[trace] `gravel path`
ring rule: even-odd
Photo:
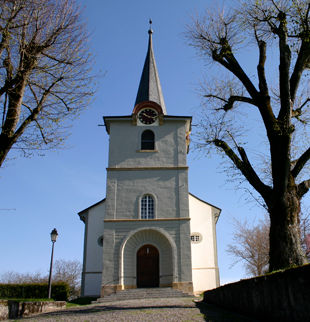
[[[76,307],[60,311],[42,314],[22,319],[28,322],[33,321],[42,321],[65,322],[77,321],[81,322],[112,321],[124,321],[129,322],[150,321],[154,322],[174,321],[178,322],[193,321],[226,322],[238,321],[243,322],[253,322],[256,320],[246,318],[217,308],[213,306],[196,304],[191,298],[167,298],[165,299],[153,299],[131,300]]]

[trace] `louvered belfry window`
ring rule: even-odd
[[[141,219],[153,219],[154,217],[154,198],[150,195],[146,195],[142,197],[141,202]]]

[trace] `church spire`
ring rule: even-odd
[[[150,26],[148,31],[149,37],[148,48],[146,57],[141,77],[138,91],[135,103],[135,106],[140,103],[147,101],[151,101],[156,103],[160,105],[164,114],[167,114],[163,96],[159,78],[152,46],[152,38],[153,30],[151,29],[152,19],[149,20]]]

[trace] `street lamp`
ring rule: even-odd
[[[52,274],[53,258],[54,248],[54,244],[56,241],[58,234],[56,228],[54,228],[51,233],[52,249],[51,255],[50,268],[49,274],[48,287],[48,297],[50,300],[51,296],[51,286]]]

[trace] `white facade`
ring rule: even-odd
[[[216,223],[220,214],[220,210],[217,208],[199,199],[191,194],[189,194],[189,200],[191,236],[191,243],[192,265],[192,276],[194,293],[200,293],[206,290],[212,289],[219,286],[219,275],[217,257],[216,228]],[[194,240],[199,238],[199,241]]]
[[[101,282],[102,272],[102,245],[101,240],[103,236],[103,226],[105,211],[105,199],[79,213],[81,220],[85,223],[84,238],[83,265],[82,278],[82,282],[81,286],[82,290],[82,294],[86,296],[98,296],[100,293]]]
[[[82,296],[106,296],[113,292],[139,287],[173,287],[189,293],[197,293],[219,286],[219,276],[217,258],[215,226],[221,210],[189,194],[187,157],[191,127],[191,117],[167,115],[152,48],[152,30],[149,30],[149,46],[134,109],[130,116],[115,116],[103,117],[107,132],[110,137],[106,190],[106,199],[80,212],[79,216],[85,224],[83,269],[82,282]]]
[[[193,239],[198,235],[201,239],[198,241],[191,241],[192,276],[193,288],[193,294],[199,294],[206,290],[212,289],[219,286],[219,275],[217,259],[216,232],[216,223],[220,214],[220,209],[205,202],[199,199],[193,195],[189,193],[190,232]],[[82,296],[100,296],[101,291],[102,273],[102,252],[103,254],[102,241],[105,209],[105,199],[79,213],[80,217],[85,223],[84,254],[82,284]],[[169,235],[160,240],[160,246],[156,240],[156,234],[160,237],[163,235],[159,228],[152,229],[150,226],[149,229],[135,229],[130,232],[128,238],[123,243],[125,246],[127,240],[134,235],[136,242],[140,245],[147,243],[153,243],[159,248],[163,250],[161,271],[165,272],[164,264],[168,267],[166,270],[172,269],[172,262],[178,259],[172,257],[172,253],[176,253],[175,249],[170,253],[164,252],[169,248]],[[120,276],[124,276],[124,266],[128,266],[130,259],[124,258],[120,253]],[[124,284],[124,279],[122,279],[120,284]],[[133,280],[127,283],[133,285]],[[124,245],[121,250],[124,252]],[[137,248],[134,245],[130,247]],[[135,271],[131,273],[134,275]]]

